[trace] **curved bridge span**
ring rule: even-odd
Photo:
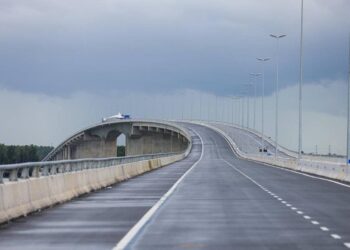
[[[126,156],[175,152],[173,153],[185,151],[189,144],[191,138],[186,129],[176,124],[163,121],[141,120],[114,120],[116,121],[104,122],[86,128],[76,133],[65,140],[60,144],[51,152],[47,156],[43,161],[50,161],[65,160],[87,158],[98,158],[115,157],[117,154],[117,147],[116,140],[120,134],[124,134],[126,139]]]

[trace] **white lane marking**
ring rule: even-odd
[[[286,204],[288,202],[284,201],[281,201],[281,203]]]
[[[230,147],[232,151],[238,158],[246,160],[260,164],[267,166],[272,167],[289,172],[296,174],[302,175],[308,177],[315,179],[321,180],[329,182],[340,185],[346,187],[350,188],[350,185],[345,184],[337,181],[321,177],[315,176],[305,173],[296,171],[296,170],[289,169],[278,166],[265,163],[247,158],[244,158],[237,154],[233,146],[228,139],[229,138],[233,139],[226,134],[226,133],[219,129],[213,128],[204,124],[203,126],[205,126],[211,129],[222,136],[226,140]]]
[[[331,237],[335,239],[341,239],[341,236],[340,236],[336,234],[331,234]]]
[[[303,217],[308,220],[312,218],[311,217],[306,215]]]
[[[268,166],[276,168],[290,172],[297,174],[303,175],[312,178],[327,181],[336,184],[347,187],[350,187],[350,186],[339,182],[327,179],[320,177],[318,177],[303,173],[293,170],[280,167],[252,160],[249,161],[251,161],[259,163]],[[244,176],[250,180],[265,191],[269,193],[271,192],[269,191],[264,188],[258,183],[250,177],[225,160],[222,161],[224,161],[233,168]],[[240,158],[235,151],[233,147],[229,141],[224,133],[220,133],[218,134],[222,134],[225,139],[228,143],[230,147],[234,154]],[[330,235],[335,239],[341,239],[340,235],[332,234]],[[319,228],[324,231],[328,231],[330,230],[326,227],[321,227]],[[344,245],[348,248],[350,248],[350,242],[345,242]],[[316,221],[312,221],[312,224],[317,225],[320,223]],[[311,219],[311,217],[309,216],[304,216],[305,219]],[[298,214],[303,214],[303,212],[301,211],[297,211]],[[293,210],[297,210],[298,209],[294,207],[290,208]],[[281,201],[283,199],[277,198]]]
[[[132,240],[140,231],[150,220],[151,218],[162,205],[173,193],[176,189],[177,187],[182,181],[198,164],[202,159],[204,154],[204,143],[201,137],[198,133],[194,131],[194,132],[199,138],[202,144],[201,156],[200,157],[192,166],[190,169],[188,169],[168,191],[168,192],[164,194],[156,204],[150,209],[147,212],[128,232],[117,244],[113,249],[114,250],[121,250],[126,248],[127,246]]]
[[[286,204],[287,207],[291,207],[293,205],[289,204]]]

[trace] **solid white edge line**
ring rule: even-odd
[[[272,167],[286,171],[301,175],[315,179],[317,179],[329,182],[340,185],[346,187],[350,188],[350,185],[334,180],[329,179],[317,176],[311,175],[306,173],[283,167],[266,163],[240,156],[235,150],[233,147],[233,146],[227,138],[228,137],[229,137],[226,133],[219,129],[211,127],[210,125],[208,126],[204,124],[202,126],[208,127],[209,128],[221,135],[226,140],[234,154],[240,158],[241,159],[246,160],[260,164],[267,166]]]
[[[178,180],[160,199],[155,205],[151,207],[143,217],[131,228],[128,232],[117,244],[113,249],[114,250],[121,250],[125,249],[132,240],[140,231],[150,220],[151,218],[155,213],[169,197],[175,190],[180,183],[197,165],[201,160],[203,156],[204,148],[204,144],[203,140],[199,134],[197,132],[193,131],[199,138],[202,143],[202,147],[201,154],[200,158],[193,164],[191,168],[186,171]]]

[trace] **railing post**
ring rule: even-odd
[[[42,168],[42,175],[44,176],[48,176],[49,174],[49,167],[50,166],[46,165]]]
[[[64,173],[64,168],[65,168],[64,164],[59,164],[58,167],[58,173]]]
[[[40,167],[39,166],[35,166],[32,171],[32,175],[31,173],[32,177],[38,178],[39,176],[40,178]]]
[[[65,166],[64,169],[64,173],[72,171],[71,170],[69,163],[65,163],[64,166]]]
[[[0,184],[4,183],[3,182],[3,177],[4,171],[2,170],[0,170]]]
[[[21,178],[24,179],[28,179],[29,177],[29,168],[22,168],[21,171]]]
[[[57,166],[55,165],[51,165],[50,170],[50,175],[55,175],[57,172]]]
[[[12,181],[17,181],[18,177],[17,178],[18,173],[18,169],[14,169],[10,171],[10,173],[9,180]]]

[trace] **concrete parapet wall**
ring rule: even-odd
[[[35,178],[23,179],[16,182],[7,182],[0,185],[0,224],[14,218],[25,216],[30,213],[50,206],[70,200],[82,194],[97,190],[144,173],[175,162],[186,157],[189,151],[185,153],[165,157],[135,162],[103,168],[89,169],[85,170]]]
[[[225,132],[214,126],[202,123],[199,124],[210,128],[216,131],[222,135],[228,141],[232,148],[237,154],[241,158],[263,163],[302,172],[316,175],[326,177],[331,179],[343,181],[350,182],[350,169],[344,164],[332,162],[317,161],[306,159],[299,160],[294,158],[279,158],[275,159],[274,157],[253,155],[247,154],[241,151],[234,141]]]

